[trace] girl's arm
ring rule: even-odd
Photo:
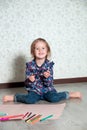
[[[50,70],[45,71],[43,75],[44,75],[43,82],[44,80],[44,85],[48,87],[51,86],[53,86],[53,68],[50,68]]]
[[[25,86],[30,85],[30,87],[35,80],[35,75],[34,75],[31,67],[33,66],[29,63],[26,63],[25,78]]]

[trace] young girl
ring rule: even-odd
[[[57,92],[53,85],[53,67],[54,63],[49,61],[48,58],[49,57],[51,52],[50,51],[50,47],[47,42],[47,41],[41,38],[37,38],[39,39],[34,40],[32,44],[31,45],[31,55],[33,56],[33,60],[27,63],[26,64],[26,72],[25,87],[28,93],[26,94],[22,94],[8,95],[4,96],[3,101],[5,102],[9,101],[20,102],[28,104],[33,104],[40,100],[45,100],[49,102],[59,102],[59,101],[71,98],[81,98],[81,93],[79,92],[66,92],[68,91],[61,92]]]

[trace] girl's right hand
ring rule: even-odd
[[[43,73],[43,74],[45,78],[48,78],[50,75],[50,71],[48,70]]]
[[[29,75],[29,80],[32,82],[36,81],[35,80],[35,75],[31,75],[30,77]]]

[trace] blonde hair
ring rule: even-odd
[[[45,43],[47,48],[47,54],[46,58],[48,59],[51,55],[51,51],[50,47],[48,43],[45,39],[41,38],[38,38],[34,40],[31,45],[31,50],[30,51],[33,58],[37,58],[35,56],[35,46],[37,42],[41,41]]]

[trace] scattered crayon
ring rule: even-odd
[[[26,122],[31,119],[35,116],[37,115],[35,114],[31,115],[30,117],[25,120],[25,122]]]
[[[28,117],[29,113],[28,111],[26,114],[25,112],[25,116],[24,114],[23,119],[27,117]]]
[[[7,114],[8,113],[0,112],[0,116],[6,116]]]
[[[41,119],[40,121],[44,121],[54,116],[52,115],[48,115],[50,116],[47,116]]]
[[[32,112],[26,112],[25,114],[11,115],[7,115],[6,113],[2,112],[0,112],[0,121],[4,121],[15,120],[23,120],[24,118],[25,122],[26,122],[33,125],[34,124],[40,121],[41,122],[46,120],[52,117],[53,117],[53,115],[49,115],[43,118],[40,117],[43,115],[39,114],[38,115],[34,114],[32,116]]]

